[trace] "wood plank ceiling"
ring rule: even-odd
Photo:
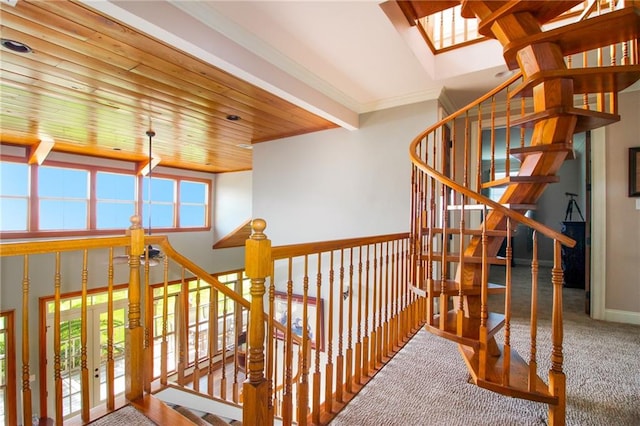
[[[251,151],[241,146],[337,127],[330,122],[185,53],[98,13],[85,5],[68,1],[43,1],[21,0],[13,7],[1,3],[1,37],[28,45],[33,50],[28,53],[16,53],[2,46],[0,65],[0,137],[3,144],[28,145],[33,150],[43,141],[54,141],[53,150],[117,159],[131,160],[144,164],[148,157],[148,138],[145,133],[151,126],[156,133],[153,142],[153,155],[161,157],[160,165],[209,172],[247,171],[252,168]],[[235,122],[226,118],[234,115],[241,118]]]

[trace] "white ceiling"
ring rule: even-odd
[[[128,1],[84,0],[87,4],[194,55],[350,129],[358,128],[358,115],[365,112],[436,98],[445,90],[445,102],[459,108],[502,82],[494,74],[505,69],[499,44],[493,40],[445,54],[433,56],[414,27],[409,27],[395,3],[365,0],[357,1],[200,1],[166,0]]]

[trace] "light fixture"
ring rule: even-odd
[[[226,119],[230,121],[236,121],[240,120],[240,116],[234,114],[230,114],[226,116]]]
[[[33,50],[27,45],[21,42],[9,39],[2,38],[0,41],[0,44],[4,47],[14,52],[19,53],[29,53]]]
[[[149,139],[148,144],[148,175],[147,173],[148,181],[148,235],[151,236],[152,232],[151,218],[152,202],[151,196],[152,178],[152,139],[156,134],[153,129],[150,128],[145,132]],[[154,248],[149,244],[146,249],[148,253],[143,254],[143,258],[148,257],[150,266],[154,266],[158,264],[157,259],[162,257],[160,250]]]

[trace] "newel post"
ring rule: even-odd
[[[254,219],[251,224],[252,233],[245,246],[245,271],[251,282],[251,303],[248,328],[248,355],[247,360],[248,376],[243,385],[243,424],[250,425],[273,425],[273,413],[269,406],[269,386],[265,376],[265,337],[264,306],[263,297],[265,293],[265,285],[266,277],[270,275],[271,265],[271,242],[263,232],[266,227],[266,222],[262,219]]]
[[[132,226],[128,229],[130,238],[129,261],[130,272],[128,290],[129,305],[128,310],[128,326],[126,330],[126,340],[125,367],[126,371],[125,394],[127,400],[132,401],[143,396],[144,338],[144,329],[141,323],[141,298],[140,259],[144,249],[144,230],[141,225],[141,217],[133,215],[131,219]]]

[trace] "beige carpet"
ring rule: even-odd
[[[111,413],[106,416],[89,423],[92,426],[121,426],[125,425],[130,426],[154,426],[157,424],[152,421],[141,413],[135,408],[129,405],[127,405]]]
[[[423,330],[418,333],[364,388],[332,422],[332,426],[454,425],[547,425],[547,405],[502,396],[467,383],[468,373],[454,343],[437,337]],[[564,304],[564,371],[567,376],[567,425],[580,426],[640,426],[640,326],[623,325],[592,320],[584,314],[584,290],[564,288],[563,292]],[[524,294],[530,291],[530,269],[517,266],[514,270],[514,304],[519,308],[512,325],[512,345],[525,359],[529,359],[529,326],[523,322],[529,314],[529,302],[525,301]],[[550,269],[540,268],[539,308],[540,324],[538,331],[538,373],[545,379],[549,368],[550,324],[551,301]]]

